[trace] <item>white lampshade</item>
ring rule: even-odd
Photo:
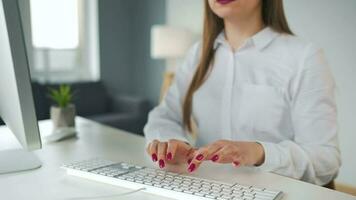
[[[151,57],[155,59],[160,59],[179,58],[183,57],[191,46],[194,40],[194,36],[191,32],[184,29],[180,29],[172,27],[161,25],[154,25],[151,29]]]

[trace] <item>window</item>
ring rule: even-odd
[[[97,13],[97,0],[30,0],[30,9],[31,31],[30,31],[32,59],[31,70],[32,77],[40,81],[49,82],[76,81],[85,80],[94,80],[99,78],[99,61]]]
[[[63,49],[74,49],[78,48],[79,42],[79,15],[78,0],[31,0],[30,5],[31,11],[32,41],[35,48]]]

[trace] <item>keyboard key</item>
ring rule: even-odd
[[[207,194],[206,195],[214,196],[215,198],[220,197],[225,194],[219,193],[210,192]]]
[[[274,195],[276,195],[280,192],[268,190],[267,189],[262,192],[267,193]]]
[[[229,196],[224,195],[224,196],[219,197],[216,199],[221,200],[231,200],[232,198],[233,197]]]
[[[212,191],[210,189],[206,188],[201,188],[201,192],[202,191],[210,193]]]
[[[180,188],[174,188],[173,190],[176,191],[181,192],[184,191]]]
[[[198,193],[200,190],[200,189],[191,188],[190,191]]]
[[[258,194],[253,195],[256,197],[254,198],[266,200],[267,199],[273,199],[277,196],[264,195]]]
[[[212,195],[208,194],[207,193],[204,197],[212,199],[216,199],[217,196]]]
[[[164,187],[160,184],[154,184],[153,186],[161,188]]]
[[[193,194],[193,192],[189,190],[183,190],[183,192],[189,194]]]
[[[248,198],[253,198],[254,196],[253,194],[246,194],[245,192],[244,194],[236,195],[237,197],[242,197],[243,196],[245,198],[245,197],[248,197]],[[235,194],[234,195],[235,195]]]
[[[194,195],[199,196],[203,196],[201,197],[205,196],[205,194],[198,192],[194,192]]]
[[[255,198],[253,199],[258,200],[273,200],[276,198],[274,197],[264,197],[266,196],[263,197],[259,196],[255,196]]]
[[[172,190],[173,187],[169,186],[165,186],[162,188]]]
[[[231,197],[233,196],[224,194],[220,197],[225,198],[233,198]]]

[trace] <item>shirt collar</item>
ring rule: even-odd
[[[269,44],[274,39],[280,34],[269,27],[266,27],[259,32],[254,35],[250,38],[249,38],[247,42],[252,41],[255,46],[257,49],[261,50]],[[226,40],[225,38],[225,34],[224,29],[217,37],[214,42],[214,49],[217,49],[219,45],[228,45]]]

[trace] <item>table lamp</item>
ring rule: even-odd
[[[190,31],[183,29],[168,26],[164,25],[154,25],[151,29],[151,57],[154,59],[165,59],[166,63],[166,70],[163,77],[163,82],[161,90],[160,99],[161,101],[164,96],[172,82],[174,78],[174,75],[179,59],[184,57],[191,46],[194,40],[194,35]]]

